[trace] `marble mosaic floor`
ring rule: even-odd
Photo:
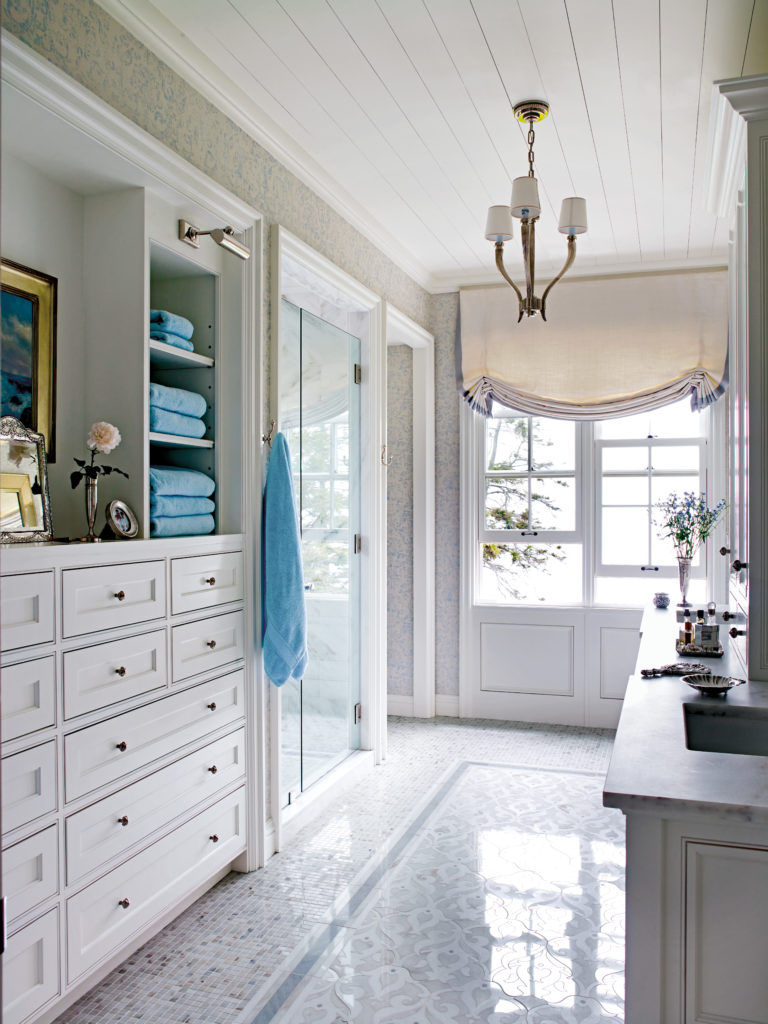
[[[449,1024],[503,1024],[593,1024],[622,1021],[623,902],[623,819],[619,813],[601,808],[600,795],[613,735],[608,731],[511,723],[391,719],[389,759],[338,797],[320,820],[308,821],[289,850],[273,857],[261,872],[228,877],[58,1019],[61,1024],[268,1024]]]

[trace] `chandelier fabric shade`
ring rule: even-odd
[[[491,416],[493,402],[522,413],[562,419],[607,419],[657,408],[690,395],[693,409],[703,409],[722,395],[727,387],[727,317],[728,283],[726,270],[708,270],[564,281],[550,300],[552,316],[546,324],[537,316],[518,323],[518,301],[509,288],[501,286],[461,289],[456,358],[459,390],[473,409]]]

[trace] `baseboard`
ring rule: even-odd
[[[387,715],[407,717],[413,717],[414,711],[414,701],[413,696],[405,696],[388,694],[387,699]]]
[[[437,716],[455,717],[459,717],[459,699],[458,695],[446,695],[436,694],[435,703],[435,712]]]

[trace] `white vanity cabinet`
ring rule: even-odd
[[[3,551],[3,599],[18,601],[9,648],[3,654],[3,888],[8,900],[9,945],[4,960],[4,1023],[49,1022],[92,983],[226,873],[247,848],[247,746],[250,729],[246,713],[248,679],[252,679],[252,653],[248,656],[242,536],[202,538],[73,545],[25,546]]]

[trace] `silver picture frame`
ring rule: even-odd
[[[0,543],[51,542],[53,534],[48,482],[45,435],[27,428],[13,416],[2,416],[0,420]]]

